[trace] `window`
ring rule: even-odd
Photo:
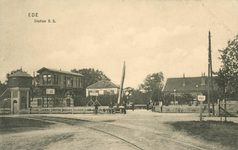
[[[73,78],[71,77],[67,77],[67,86],[73,87]]]
[[[82,79],[80,78],[78,78],[78,87],[81,88],[82,88]]]
[[[64,85],[66,85],[66,76],[64,76]]]
[[[17,98],[18,96],[18,91],[13,91],[13,98]]]
[[[58,84],[58,75],[53,75],[52,78],[53,76],[52,81],[53,79],[53,84]]]
[[[110,91],[109,93],[107,90],[104,90],[104,95],[110,95]]]
[[[47,84],[51,84],[51,75],[48,75]]]
[[[114,95],[114,90],[110,90],[110,94],[113,95]]]
[[[43,84],[51,84],[51,75],[43,75]]]
[[[47,84],[47,75],[43,75],[43,84]]]

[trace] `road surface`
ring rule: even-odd
[[[180,121],[199,120],[199,114],[164,114],[143,110],[136,110],[134,111],[127,111],[127,114],[100,114],[96,115],[92,114],[53,114],[45,115],[41,114],[33,115],[26,115],[16,116],[27,118],[47,121],[55,123],[55,124],[48,128],[43,130],[32,131],[20,133],[16,133],[4,135],[1,141],[2,149],[31,149],[66,150],[71,149],[80,150],[78,149],[87,150],[106,150],[104,149],[113,150],[123,149],[130,150],[162,150],[166,149],[171,150],[175,149],[178,150],[183,150],[187,149],[191,150],[214,149],[230,149],[227,147],[223,147],[217,143],[213,143],[189,136],[184,132],[175,131],[167,122]]]

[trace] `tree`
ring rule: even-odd
[[[83,93],[86,93],[86,88],[91,85],[97,82],[102,80],[106,80],[110,81],[110,80],[102,71],[93,69],[94,68],[88,68],[90,69],[83,68],[85,69],[78,69],[80,70],[74,69],[70,71],[74,73],[79,73],[83,75],[84,75],[83,84],[83,88],[85,92]]]
[[[226,93],[231,96],[237,96],[238,90],[238,34],[232,41],[230,40],[228,41],[228,45],[227,47],[222,49],[223,50],[218,50],[221,54],[219,58],[221,60],[222,64],[222,65],[218,72],[214,73],[218,76],[215,80],[219,87],[220,91],[221,91],[223,96],[225,96],[224,94]]]
[[[133,104],[147,104],[145,103],[149,101],[149,97],[150,93],[144,93],[137,89],[138,90],[134,90],[132,96],[131,94],[130,101],[133,102],[135,103]]]
[[[147,76],[144,81],[144,84],[140,84],[139,87],[139,89],[143,90],[148,93],[152,93],[150,95],[150,98],[154,101],[159,101],[160,98],[158,98],[163,96],[162,92],[163,84],[164,79],[163,74],[164,73],[160,72],[158,73],[154,73],[151,75],[152,74],[147,75]]]
[[[193,102],[194,96],[192,96],[192,94],[183,93],[181,99],[180,100],[180,104],[187,104],[191,105],[192,100]]]

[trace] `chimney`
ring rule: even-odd
[[[183,75],[183,86],[185,86],[185,72]]]
[[[205,85],[205,74],[206,73],[202,74],[201,83],[201,85]]]

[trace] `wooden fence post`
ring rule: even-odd
[[[226,99],[224,99],[224,108],[226,112]],[[227,118],[225,114],[225,121],[227,121]]]

